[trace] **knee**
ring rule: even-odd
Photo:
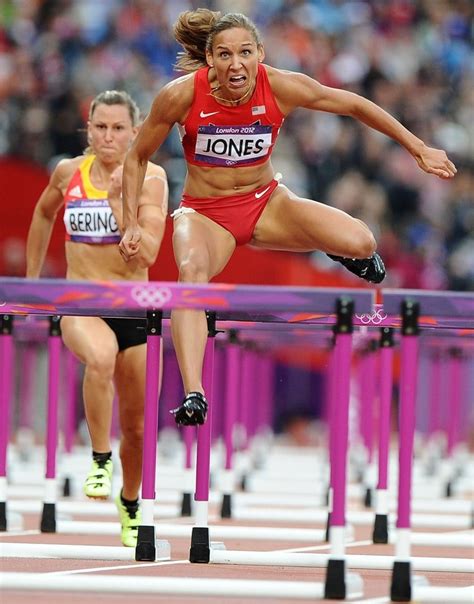
[[[114,375],[116,354],[114,350],[97,350],[90,355],[86,362],[86,371],[90,374],[99,376],[105,379],[112,379]]]
[[[206,283],[209,281],[209,264],[204,254],[191,254],[179,264],[179,282]]]
[[[372,256],[376,250],[377,246],[376,241],[371,231],[367,228],[362,228],[355,236],[351,238],[350,247],[350,253],[346,256],[354,258],[368,258]]]
[[[138,418],[134,421],[128,421],[124,423],[126,424],[121,426],[121,430],[123,439],[127,442],[128,446],[134,448],[138,449],[142,449],[143,446],[144,430],[143,420]]]

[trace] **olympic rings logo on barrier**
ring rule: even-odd
[[[150,308],[160,308],[173,297],[170,288],[162,287],[157,288],[150,286],[136,286],[131,291],[131,296],[140,306]]]
[[[380,325],[384,320],[388,318],[388,314],[384,312],[382,306],[381,308],[377,308],[370,314],[355,314],[355,317],[364,325],[372,324],[376,325]]]

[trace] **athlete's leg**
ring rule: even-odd
[[[361,221],[340,210],[315,201],[301,198],[292,193],[286,186],[280,184],[272,195],[254,230],[252,244],[265,248],[294,251],[310,251],[319,250],[330,254],[344,256],[352,258],[366,258],[372,255],[376,248],[375,239],[367,225]]]
[[[121,431],[120,454],[123,478],[123,485],[122,496],[128,500],[134,500],[138,497],[142,474],[144,416],[146,357],[146,345],[142,344],[127,348],[118,354],[116,364],[115,376],[119,405],[119,418]]]
[[[225,229],[206,217],[196,213],[187,213],[175,218],[174,224],[173,245],[175,258],[179,271],[179,282],[206,283],[223,269],[232,255],[236,245],[234,237]],[[207,335],[207,323],[204,311],[182,310],[172,310],[171,321],[173,341],[183,382],[185,393],[194,392],[203,392],[202,379],[202,367]]]
[[[83,397],[86,417],[93,450],[97,452],[107,452],[111,450],[110,435],[112,415],[112,406],[114,390],[113,385],[113,378],[118,347],[115,335],[109,327],[102,319],[95,317],[63,317],[61,321],[61,328],[63,340],[66,345],[85,366],[83,385]]]
[[[295,195],[281,184],[273,194],[255,228],[252,243],[265,248],[298,251],[307,251],[320,250],[327,253],[331,259],[342,263],[349,271],[370,282],[379,283],[385,278],[385,268],[379,255],[375,252],[376,246],[375,238],[366,224],[342,211],[311,200],[301,198]]]

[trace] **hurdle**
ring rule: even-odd
[[[0,412],[3,419],[0,425],[0,531],[7,531],[7,450],[9,434],[10,416],[10,407],[12,392],[13,347],[13,339],[12,335],[13,321],[9,315],[5,314],[1,317],[0,330]]]
[[[64,422],[64,448],[63,465],[66,469],[62,491],[63,496],[69,497],[73,489],[73,478],[69,471],[72,455],[73,444],[75,428],[75,413],[77,404],[76,381],[77,368],[78,363],[73,354],[68,351],[66,358],[65,369],[67,376],[66,405]]]
[[[454,317],[464,328],[474,327],[474,295],[449,292],[445,296],[432,292],[420,292],[412,290],[403,292],[384,291],[384,305],[389,313],[400,309],[402,320],[399,432],[399,474],[397,520],[397,534],[395,556],[392,571],[390,594],[393,601],[410,601],[412,597],[412,586],[410,548],[410,531],[412,466],[415,423],[415,401],[417,382],[417,369],[419,334],[419,321],[420,309],[425,314],[438,317],[446,317],[448,321]]]
[[[240,598],[265,598],[272,601],[289,598],[293,599],[314,601],[323,597],[322,584],[310,582],[248,580],[216,579],[204,579],[188,578],[184,581],[180,578],[155,578],[142,576],[138,582],[136,577],[121,577],[119,582],[116,577],[99,576],[79,577],[75,576],[63,577],[46,577],[42,575],[31,573],[3,573],[0,577],[0,587],[4,590],[25,589],[29,591],[45,590],[54,591],[71,591],[89,593],[119,593],[135,595],[140,594],[200,596],[210,596],[226,598],[231,594]],[[362,595],[359,590],[355,597]]]
[[[210,547],[211,553],[213,556],[218,554],[219,550]],[[324,555],[323,560],[323,565],[327,565],[328,557]],[[212,288],[211,288],[205,293],[209,294],[212,290]],[[417,568],[419,567],[415,566],[415,560],[412,567]],[[207,301],[206,307],[209,307],[208,300]],[[68,314],[76,314],[78,313],[71,312]],[[393,561],[392,559],[389,561],[390,565]],[[268,300],[267,299],[267,308],[269,304]],[[459,564],[459,560],[456,560],[456,563]],[[283,565],[287,566],[289,564],[285,563]],[[68,282],[68,285],[70,285],[70,282]],[[207,543],[203,544],[207,546]],[[349,557],[347,559],[349,562]],[[348,562],[348,563],[350,567],[350,563]],[[5,307],[6,305],[8,309],[8,307],[6,304]],[[192,289],[194,288],[189,288]]]
[[[393,328],[385,327],[381,330],[380,347],[380,393],[378,438],[379,442],[378,455],[378,481],[375,495],[376,499],[376,506],[372,538],[374,543],[388,543],[388,515],[389,511],[388,494],[388,469],[390,426],[390,415],[393,381],[393,348],[394,344],[393,333]]]
[[[333,427],[337,425],[337,430],[331,430],[332,443],[330,446],[333,452],[331,458],[334,465],[333,472],[333,483],[334,489],[332,501],[331,526],[330,536],[331,554],[329,558],[326,557],[327,571],[324,593],[326,598],[339,599],[344,598],[357,589],[358,578],[352,575],[346,575],[344,554],[345,536],[345,503],[346,459],[348,428],[349,373],[352,339],[352,328],[353,302],[339,298],[336,305],[336,312],[334,360],[339,370],[339,379],[333,382],[333,395],[336,402],[332,415]],[[208,561],[216,562],[217,551],[211,550]],[[292,562],[292,557],[288,556],[286,561]]]
[[[92,314],[113,309],[113,315],[121,314],[119,309],[148,309],[189,308],[199,308],[220,311],[224,308],[268,313],[269,308],[284,312],[314,312],[315,307],[325,313],[336,313],[339,329],[342,336],[338,350],[341,366],[346,365],[350,348],[350,335],[353,310],[360,312],[371,311],[374,294],[368,290],[354,290],[342,291],[333,289],[287,288],[277,303],[274,296],[279,288],[265,287],[234,288],[227,286],[206,285],[113,283],[78,282],[74,284],[65,280],[31,281],[7,278],[0,286],[0,298],[5,300],[4,310],[11,313],[22,312],[46,313],[41,304],[47,305],[47,313],[68,314]],[[209,415],[206,424],[198,429],[196,480],[196,524],[193,528],[190,552],[190,559],[196,561],[209,560],[211,548],[207,516],[209,481],[210,433],[213,418]],[[335,530],[335,556],[331,563],[324,591],[332,588],[340,580],[345,594],[346,587],[344,561],[339,559],[343,529],[343,502],[338,500],[335,504],[342,513],[335,514],[334,526],[340,525],[340,534]],[[154,499],[154,487],[155,469],[145,465],[147,474],[143,476],[142,499],[144,522],[149,522],[153,511],[150,501]],[[212,413],[212,370],[213,342],[216,332],[211,318],[204,370],[206,387]],[[156,411],[147,411],[147,405],[157,405],[150,393],[145,402],[146,431],[153,432],[155,442],[151,443],[145,431],[144,451],[147,457],[152,446],[156,444]],[[142,534],[142,550],[149,559],[154,557],[154,525],[144,524],[139,530]],[[150,355],[150,366],[156,371],[157,351]],[[159,326],[153,325],[147,333],[152,336],[158,336]],[[68,305],[62,302],[66,293],[71,293],[72,288],[78,297],[68,295]],[[141,559],[142,552],[137,544],[135,559]],[[147,361],[147,378],[149,379],[150,368]]]
[[[466,559],[433,559],[410,558],[406,532],[411,490],[411,470],[414,427],[414,393],[413,384],[416,379],[416,359],[409,347],[411,356],[402,350],[404,361],[402,370],[404,389],[401,396],[403,436],[400,437],[400,463],[398,513],[396,544],[396,552],[394,557],[364,556],[357,558],[345,556],[350,568],[374,568],[382,564],[379,568],[392,568],[393,577],[392,581],[391,596],[394,601],[409,601],[412,594],[411,577],[405,565],[407,557],[416,570],[442,570],[456,572],[454,568],[464,568],[466,572],[471,572],[474,568],[472,560]],[[328,558],[324,554],[318,560],[315,554],[284,555],[256,552],[216,551],[212,551],[211,562],[229,564],[260,564],[313,565],[317,562],[324,565]],[[456,309],[451,306],[446,310],[428,306],[425,313],[431,319],[422,318],[419,323],[433,327],[432,315],[436,315],[436,325],[442,328],[474,328],[474,296],[455,293],[454,297]],[[403,338],[412,337],[418,333],[418,314],[411,307],[402,310],[402,344],[411,347],[417,343]],[[393,319],[400,311],[400,300],[405,292],[395,292],[396,304],[392,303],[387,310],[391,317],[386,315],[386,327],[394,327]],[[470,528],[470,519],[462,519],[459,527]],[[417,600],[428,596],[421,591],[422,587],[417,587]],[[430,588],[428,598],[437,598],[434,588]],[[438,294],[431,292],[426,295],[432,301]],[[408,581],[410,586],[409,593],[402,593]],[[438,516],[427,520],[436,521],[440,527],[440,520]],[[432,544],[434,540],[425,537],[423,542]],[[407,381],[411,384],[408,389],[405,385]],[[462,312],[456,312],[459,305]],[[245,517],[245,513],[237,517]],[[260,518],[265,518],[263,513]],[[290,519],[288,514],[285,519]]]

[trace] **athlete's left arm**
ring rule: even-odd
[[[153,265],[156,260],[161,244],[165,230],[166,220],[168,205],[168,185],[165,171],[161,167],[156,167],[153,171],[146,174],[141,194],[138,205],[138,223],[141,233],[141,244],[138,252],[136,258],[140,267],[147,268]]]
[[[457,171],[454,165],[447,156],[444,150],[429,147],[406,128],[400,122],[379,106],[366,98],[351,92],[326,86],[303,74],[281,71],[272,78],[272,87],[280,104],[284,111],[288,112],[297,107],[301,107],[328,112],[336,114],[350,116],[390,137],[406,148],[425,172],[447,179],[453,177]]]
[[[151,173],[147,173],[138,205],[138,226],[141,231],[142,235],[140,248],[136,257],[140,266],[144,267],[148,267],[154,264],[159,251],[165,230],[166,224],[166,218],[168,211],[168,183],[165,171],[161,168],[157,168]]]
[[[154,264],[161,244],[165,228],[168,204],[168,185],[165,171],[160,167],[149,163],[138,205],[138,224],[141,234],[141,245],[138,253],[135,257],[139,266],[143,268],[147,268]],[[111,181],[108,192],[108,200],[120,231],[123,236],[123,207],[121,194],[122,172],[122,165],[114,171],[111,177]]]

